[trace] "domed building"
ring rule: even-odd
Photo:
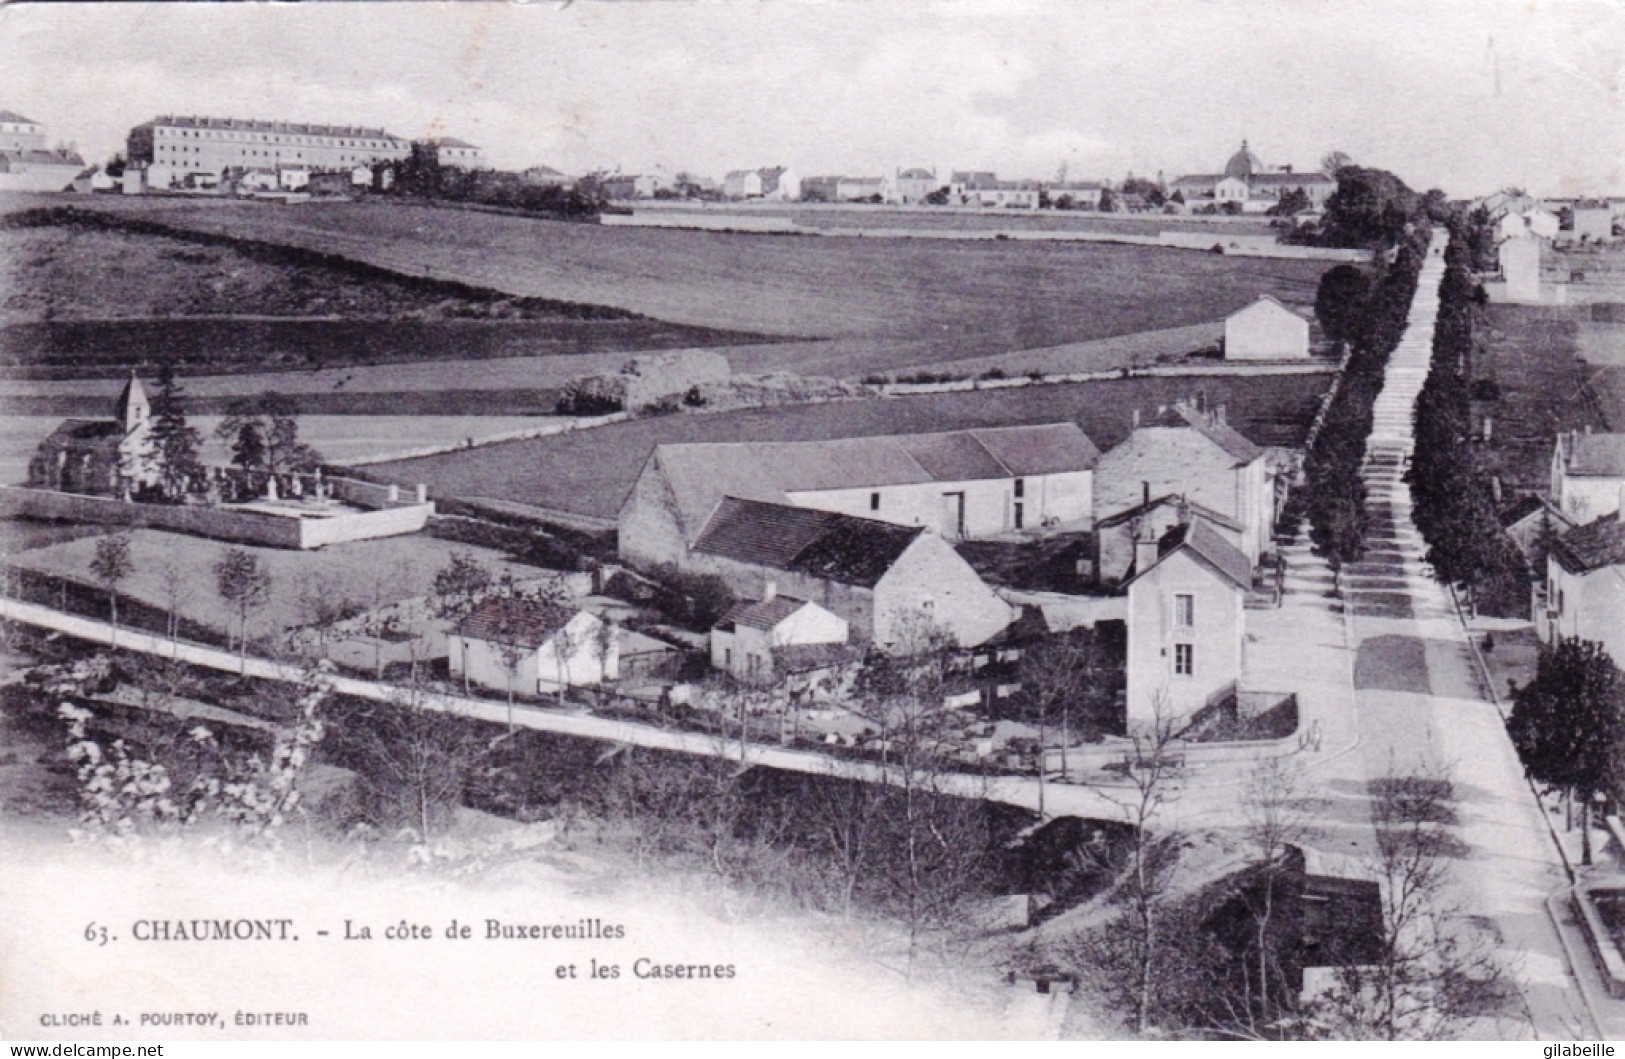
[[[1290,166],[1274,167],[1266,165],[1244,140],[1239,149],[1227,162],[1222,173],[1180,176],[1169,187],[1170,198],[1177,193],[1190,210],[1215,209],[1234,203],[1244,213],[1265,213],[1290,191],[1299,189],[1307,198],[1311,209],[1319,210],[1336,188],[1336,180],[1320,172],[1294,173]]]

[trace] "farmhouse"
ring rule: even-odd
[[[903,204],[918,204],[942,186],[932,171],[921,168],[911,168],[897,173],[893,181],[893,199]]]
[[[1242,673],[1245,637],[1245,597],[1252,581],[1250,560],[1199,517],[1156,540],[1147,536],[1137,542],[1139,573],[1128,583],[1127,717],[1131,728],[1150,724],[1154,720],[1184,717],[1233,693]]]
[[[906,646],[914,630],[925,624],[936,626],[965,646],[979,645],[1005,628],[1017,616],[940,537],[921,528],[906,528],[870,519],[776,503],[726,497],[710,517],[684,564],[688,570],[717,575],[741,598],[771,600],[782,592],[797,600],[809,601],[847,623],[852,639],[885,647]]]
[[[448,661],[451,674],[485,688],[534,698],[570,686],[593,686],[619,678],[619,641],[614,628],[590,613],[546,601],[499,597],[485,600],[448,636]]]
[[[1223,406],[1210,413],[1186,404],[1175,404],[1147,422],[1137,425],[1128,438],[1100,458],[1095,467],[1095,516],[1102,519],[1144,503],[1148,497],[1173,493],[1215,512],[1241,527],[1240,550],[1255,566],[1272,534],[1274,485],[1264,450],[1227,425]]]
[[[842,513],[912,527],[930,527],[949,539],[976,538],[1089,522],[1092,516],[1092,470],[1100,453],[1076,424],[1060,423],[927,434],[852,438],[800,443],[659,445],[648,459],[619,514],[620,555],[632,564],[683,563],[687,552],[725,496]]]
[[[1230,315],[1225,321],[1224,356],[1225,360],[1270,360],[1304,358],[1309,357],[1309,322],[1270,295],[1263,295],[1250,305]]]
[[[1580,523],[1621,510],[1621,489],[1625,486],[1625,433],[1595,433],[1571,431],[1558,436],[1551,468],[1550,496],[1559,509],[1574,522]]]
[[[1547,608],[1542,628],[1546,644],[1554,646],[1560,638],[1575,638],[1599,642],[1616,662],[1625,659],[1625,515],[1617,510],[1564,533],[1553,543],[1547,565]]]
[[[40,444],[29,466],[28,485],[33,488],[103,496],[129,496],[158,480],[157,469],[149,443],[151,425],[149,401],[140,382],[133,373],[115,402],[112,418],[104,420],[65,420]]]
[[[845,645],[849,637],[849,625],[844,619],[812,602],[776,593],[776,585],[770,582],[764,599],[736,603],[720,620],[711,632],[710,644],[712,665],[731,674],[737,679],[753,682],[765,682],[780,674],[777,662],[787,648],[820,645]]]
[[[730,199],[760,198],[763,193],[762,177],[757,170],[733,170],[725,175],[723,183],[723,197]]]

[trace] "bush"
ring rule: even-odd
[[[654,598],[655,605],[672,621],[698,631],[709,631],[734,604],[737,598],[724,580],[714,575],[696,574],[681,570],[672,564],[662,563],[653,572],[653,578],[659,585]]]

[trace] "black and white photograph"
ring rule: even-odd
[[[1525,1054],[1606,1056],[1625,1031],[1625,5],[1615,0],[381,0],[363,3],[0,3],[0,1040],[155,1056],[255,1042],[792,1041],[1519,1041]]]

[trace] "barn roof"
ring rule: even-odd
[[[873,588],[924,530],[841,514],[726,496],[694,545],[696,552],[865,588]]]
[[[1176,404],[1155,415],[1142,427],[1178,428],[1187,427],[1220,448],[1240,464],[1249,463],[1265,454],[1262,449],[1211,413],[1200,411],[1190,405]],[[1133,444],[1140,430],[1136,430],[1124,444]]]
[[[784,595],[776,595],[769,599],[737,602],[718,622],[719,627],[741,626],[769,631],[807,605],[806,600]]]
[[[928,483],[1023,477],[1092,469],[1099,457],[1099,450],[1074,422],[923,434],[878,436],[788,443],[715,443],[659,445],[652,459],[668,482],[686,533],[691,538],[704,526],[724,496],[784,504],[790,493]]]

